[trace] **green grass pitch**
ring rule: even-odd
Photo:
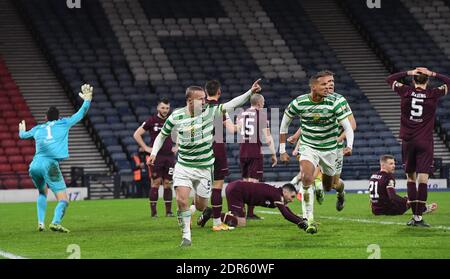
[[[163,217],[164,213],[162,201],[158,203],[159,218],[149,218],[148,200],[139,199],[71,202],[63,223],[72,232],[68,234],[55,233],[48,230],[40,233],[36,231],[37,224],[35,203],[8,204],[0,204],[0,250],[27,258],[67,258],[70,254],[67,250],[68,245],[75,244],[80,247],[81,258],[122,258],[185,259],[205,258],[210,259],[225,258],[252,259],[357,258],[369,258],[368,245],[375,244],[379,246],[381,258],[450,258],[450,192],[430,192],[427,200],[437,202],[439,206],[437,211],[429,215],[425,215],[425,220],[431,224],[433,228],[411,228],[404,225],[410,218],[409,212],[403,216],[372,216],[368,207],[368,195],[347,194],[346,207],[342,212],[335,211],[335,195],[326,195],[324,205],[315,204],[316,220],[320,223],[318,234],[311,235],[299,230],[296,226],[283,219],[276,209],[257,207],[255,212],[266,219],[259,221],[249,221],[247,227],[234,229],[235,231],[211,232],[212,220],[203,228],[196,227],[195,221],[199,214],[195,214],[192,233],[193,246],[186,248],[178,248],[181,235],[176,219]],[[46,226],[51,220],[55,203],[48,203]],[[300,212],[300,203],[297,201],[289,206],[296,212]]]

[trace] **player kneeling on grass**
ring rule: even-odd
[[[251,206],[261,206],[271,208],[278,208],[285,219],[295,224],[302,230],[306,230],[308,226],[306,221],[295,214],[287,207],[287,203],[294,201],[298,192],[292,184],[288,183],[279,188],[265,183],[245,182],[247,181],[237,180],[228,184],[225,191],[230,214],[223,214],[223,222],[231,226],[246,226],[246,216],[244,210],[244,205]],[[315,231],[309,233],[315,233]]]
[[[29,168],[29,174],[35,186],[40,193],[37,199],[38,231],[44,231],[45,227],[44,222],[47,203],[47,194],[49,187],[55,195],[58,201],[52,222],[49,227],[53,231],[68,233],[68,229],[64,228],[61,224],[62,219],[68,206],[68,200],[65,183],[59,167],[59,162],[69,157],[68,148],[68,139],[69,129],[81,120],[86,115],[91,103],[93,93],[93,89],[90,85],[86,84],[81,87],[80,97],[84,100],[83,104],[77,113],[67,118],[59,118],[59,110],[55,107],[50,107],[47,112],[47,122],[36,126],[26,132],[26,124],[24,120],[19,124],[19,139],[34,139],[36,144],[36,151]]]
[[[384,155],[380,157],[380,171],[372,175],[370,179],[369,190],[372,212],[375,215],[402,215],[411,207],[407,197],[401,197],[395,193],[395,179],[393,174],[395,171],[395,158],[391,155]],[[423,213],[430,213],[437,209],[437,203],[433,203],[431,204],[427,204]]]

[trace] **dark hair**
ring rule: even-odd
[[[415,75],[413,76],[413,80],[414,80],[416,84],[425,84],[428,80],[428,76],[423,74],[418,74],[420,75]]]
[[[59,118],[59,110],[54,106],[50,106],[46,113],[47,119],[48,121],[52,121],[60,119]]]
[[[311,85],[316,82],[319,78],[329,76],[334,76],[334,73],[328,70],[323,70],[318,72],[312,76],[311,77],[309,81],[310,86]]]
[[[221,86],[220,82],[217,80],[209,80],[211,81],[207,81],[205,85],[205,90],[208,96],[212,97],[217,95],[217,93]]]
[[[204,91],[204,89],[202,87],[198,86],[189,86],[186,90],[185,97],[187,102],[188,99],[194,91]]]
[[[170,102],[167,98],[163,98],[158,101],[158,105],[161,103],[163,103],[167,105],[171,104],[170,103]]]
[[[388,162],[386,161],[390,159],[395,160],[395,157],[393,155],[388,154],[380,156],[380,162]]]
[[[298,192],[294,185],[290,183],[286,183],[288,184],[284,184],[282,187],[283,190],[286,190],[290,192],[294,192],[296,193]]]

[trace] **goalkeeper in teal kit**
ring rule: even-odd
[[[58,202],[54,212],[54,216],[49,228],[53,231],[68,233],[68,229],[64,228],[61,224],[62,219],[68,206],[68,200],[65,183],[59,167],[59,162],[69,157],[68,148],[68,139],[69,129],[81,120],[87,113],[92,99],[93,89],[90,85],[86,84],[81,87],[79,95],[84,101],[79,111],[70,117],[64,118],[59,118],[59,110],[55,107],[50,107],[47,112],[47,122],[43,124],[37,125],[27,132],[24,119],[19,125],[19,135],[20,139],[34,139],[36,144],[36,151],[33,159],[29,167],[29,174],[35,186],[39,192],[37,200],[38,230],[45,231],[45,214],[47,203],[47,197],[48,187],[54,193]]]

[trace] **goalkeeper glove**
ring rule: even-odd
[[[22,120],[19,124],[19,131],[23,131],[24,133],[26,130],[26,125],[25,120]]]
[[[93,87],[88,84],[83,84],[81,88],[81,93],[80,91],[79,95],[83,100],[87,101],[91,101],[92,99],[93,91]]]

